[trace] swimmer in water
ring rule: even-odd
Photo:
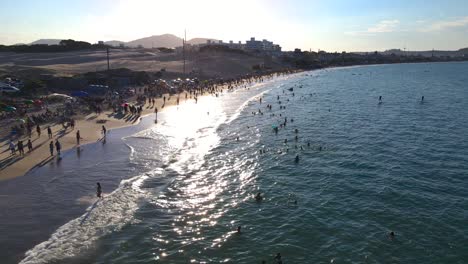
[[[255,197],[256,201],[260,202],[261,200],[262,202],[263,198],[260,192],[258,192]]]
[[[299,155],[296,155],[295,159],[295,163],[298,163],[299,161]]]
[[[237,233],[240,234],[241,232],[241,226],[238,226],[237,229]]]
[[[395,237],[395,234],[392,230],[389,234],[389,237],[392,241]]]
[[[283,261],[281,260],[282,258],[280,253],[276,253],[278,254],[274,257],[275,260],[279,262],[279,261]]]

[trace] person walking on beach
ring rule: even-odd
[[[47,129],[49,139],[53,138],[52,137],[52,131],[50,126],[48,126]]]
[[[19,154],[22,155],[24,155],[24,148],[23,143],[20,139],[20,141],[18,141],[17,145]]]
[[[107,130],[105,126],[103,124],[102,127],[102,133],[104,137],[106,136]]]
[[[78,145],[80,145],[80,141],[81,137],[80,134],[80,130],[77,130],[76,135],[77,146]]]
[[[60,156],[61,152],[61,145],[59,141],[58,142],[58,138],[55,143],[56,150],[58,155]]]
[[[51,156],[55,155],[53,154],[54,150],[54,148],[53,141],[51,141],[49,145],[49,148]]]
[[[102,198],[102,190],[101,186],[99,182],[97,182],[97,189],[96,193],[98,198]]]
[[[39,138],[41,135],[41,129],[39,125],[36,126],[36,131],[38,135]]]
[[[11,142],[10,140],[9,147],[12,155],[16,155],[16,150],[15,145],[12,140]]]
[[[33,148],[32,143],[30,139],[29,138],[27,143],[28,151],[29,152],[31,152]]]

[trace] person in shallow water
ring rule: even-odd
[[[241,232],[241,226],[238,226],[237,229],[237,233],[240,234]]]
[[[256,201],[260,202],[261,200],[262,202],[263,198],[260,192],[259,191],[255,197]]]
[[[389,237],[392,241],[395,237],[395,235],[394,231],[392,231],[389,233]]]
[[[274,257],[275,258],[273,259],[277,261],[277,263],[282,263],[282,257],[280,253],[276,253],[278,254]]]
[[[299,161],[299,155],[296,155],[295,159],[295,163],[298,163]]]
[[[98,198],[102,198],[102,190],[101,186],[99,182],[97,182],[97,191],[96,193]]]
[[[51,141],[49,145],[49,148],[51,156],[55,155],[53,154],[54,150],[54,148],[53,141]]]

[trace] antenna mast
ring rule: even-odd
[[[186,31],[184,28],[184,32],[183,47],[183,73],[185,77],[186,71],[186,62],[185,49],[186,35]]]

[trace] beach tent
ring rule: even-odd
[[[71,96],[78,97],[87,97],[90,95],[86,92],[82,91],[78,91],[71,93]]]

